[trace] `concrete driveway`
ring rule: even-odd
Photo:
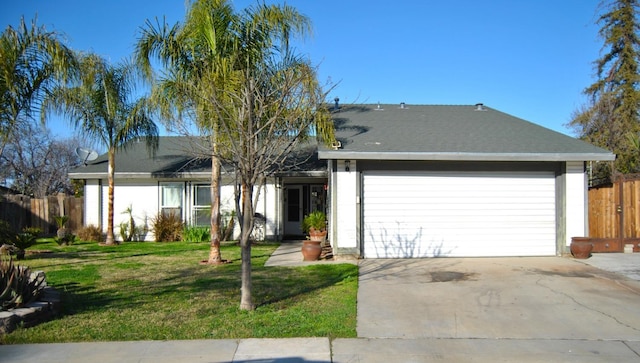
[[[536,257],[532,258],[454,258],[399,260],[364,260],[360,262],[360,280],[358,296],[357,332],[359,337],[419,339],[428,338],[543,339],[554,340],[603,340],[640,341],[640,282],[568,258],[556,257]]]

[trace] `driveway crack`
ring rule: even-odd
[[[636,331],[640,332],[640,329],[637,328],[621,321],[616,317],[603,311],[596,309],[581,302],[577,300],[572,296],[562,291],[557,290],[553,288],[542,283],[542,277],[536,281],[536,284],[556,294],[562,295],[568,298],[572,301],[577,305],[582,307],[588,310],[592,311],[609,318],[610,319],[621,325]]]

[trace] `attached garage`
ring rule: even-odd
[[[552,256],[567,253],[572,236],[586,236],[588,230],[587,211],[587,168],[590,161],[608,162],[615,159],[615,154],[576,139],[482,105],[336,105],[332,114],[336,128],[337,143],[330,149],[319,149],[318,157],[329,161],[329,238],[336,255],[347,255],[363,258],[480,257],[489,256]]]
[[[555,175],[550,172],[393,172],[364,172],[363,173],[363,200],[362,207],[364,258],[504,256],[556,255],[556,220]]]

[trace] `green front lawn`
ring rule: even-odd
[[[52,251],[48,253],[27,254],[27,259],[18,263],[46,272],[47,282],[63,293],[63,314],[56,319],[28,329],[19,329],[5,336],[0,336],[0,344],[90,341],[139,340],[209,339],[263,337],[356,337],[356,323],[357,267],[351,264],[331,264],[300,267],[264,267],[265,262],[279,244],[258,244],[253,246],[253,294],[257,309],[251,312],[239,311],[240,293],[240,248],[234,245],[222,245],[222,257],[233,262],[220,266],[202,266],[198,262],[207,258],[209,243],[176,242],[170,243],[132,242],[113,247],[102,247],[95,243],[79,243],[66,247],[60,247],[51,242],[41,243],[27,250]]]

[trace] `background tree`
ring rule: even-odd
[[[111,245],[115,244],[113,229],[114,207],[114,189],[115,155],[117,150],[126,148],[128,144],[140,139],[144,139],[150,151],[154,151],[158,144],[158,128],[149,115],[147,98],[134,98],[137,75],[137,69],[132,63],[124,62],[114,66],[96,55],[89,54],[82,57],[80,64],[80,76],[72,86],[56,88],[45,100],[44,108],[48,111],[60,113],[68,117],[75,126],[82,134],[106,147],[108,156],[108,212],[106,244]]]
[[[0,35],[0,155],[2,155],[5,146],[9,139],[11,131],[21,124],[32,122],[38,115],[43,98],[57,83],[64,80],[68,75],[72,74],[77,65],[74,53],[59,40],[59,34],[48,31],[43,27],[37,26],[35,18],[31,23],[31,27],[27,27],[23,17],[18,27],[14,28],[10,26]]]
[[[581,138],[593,144],[613,151],[617,156],[613,171],[604,163],[600,163],[594,174],[598,177],[608,177],[611,172],[631,173],[640,171],[640,160],[631,143],[628,133],[637,134],[640,130],[639,114],[640,108],[640,99],[638,65],[640,58],[640,45],[638,16],[639,0],[615,0],[608,3],[602,2],[601,6],[604,12],[596,22],[602,26],[598,34],[603,38],[605,54],[594,62],[597,76],[597,81],[583,91],[589,98],[588,105],[575,112],[569,125],[574,126]]]
[[[40,198],[61,192],[72,195],[75,193],[67,174],[69,169],[79,165],[79,160],[75,153],[75,148],[81,144],[77,139],[64,139],[60,140],[53,138],[47,129],[28,123],[24,123],[10,132],[10,141],[6,146],[4,152],[0,158],[0,177],[11,181],[11,187],[23,194]]]
[[[190,151],[194,158],[206,158],[211,160],[211,203],[210,250],[207,264],[218,264],[223,262],[220,251],[221,231],[220,189],[221,181],[220,142],[218,128],[221,121],[220,116],[211,106],[206,97],[211,88],[233,88],[235,84],[232,79],[234,64],[229,60],[234,53],[233,42],[234,32],[233,25],[238,21],[228,0],[204,0],[192,2],[183,24],[169,25],[165,23],[147,23],[137,44],[136,53],[137,62],[149,79],[153,78],[151,64],[151,57],[159,58],[166,71],[154,83],[152,97],[164,120],[170,121],[168,127],[190,136],[195,132],[204,137],[189,145]]]

